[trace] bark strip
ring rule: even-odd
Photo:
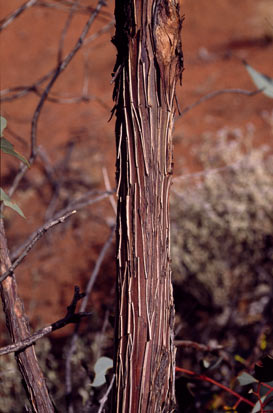
[[[173,336],[174,309],[171,280],[170,257],[169,193],[173,164],[172,133],[174,116],[175,88],[177,80],[181,78],[183,63],[180,36],[182,21],[177,0],[120,0],[115,2],[116,32],[113,41],[117,48],[118,54],[113,76],[115,81],[114,93],[116,121],[117,170],[116,174],[118,206],[117,221],[117,297],[115,382],[113,411],[134,413],[153,412],[168,412],[173,411],[175,399],[174,389],[175,350]]]

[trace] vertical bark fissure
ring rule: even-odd
[[[121,412],[171,412],[174,404],[174,383],[175,349],[173,343],[173,331],[174,309],[172,293],[170,259],[169,193],[172,170],[172,132],[173,124],[175,87],[177,80],[181,77],[182,59],[180,38],[181,22],[177,0],[157,0],[127,1],[116,1],[116,34],[113,41],[118,51],[115,69],[115,81],[114,98],[116,102],[117,184],[118,211],[117,226],[117,293],[116,350],[115,371],[117,379],[115,391],[115,410]]]

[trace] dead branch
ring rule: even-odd
[[[27,2],[22,5],[16,10],[9,15],[0,22],[0,32],[3,30],[10,24],[26,10],[36,4],[38,0],[28,0]]]
[[[220,345],[208,345],[202,344],[188,340],[175,340],[174,342],[175,346],[177,346],[185,348],[192,348],[198,351],[212,352],[216,350],[222,350],[224,346]]]
[[[37,231],[35,232],[34,236],[30,242],[27,245],[24,250],[21,254],[8,269],[0,278],[0,282],[4,281],[15,269],[24,259],[40,238],[51,228],[59,224],[59,223],[63,223],[66,219],[76,212],[76,210],[67,213],[59,218],[54,220],[55,219],[52,220]]]
[[[234,89],[230,88],[232,89],[223,89],[211,92],[206,95],[203,96],[198,100],[192,104],[184,108],[177,117],[177,119],[183,116],[188,112],[197,106],[206,101],[222,94],[228,94],[226,93],[236,94],[240,94],[249,96],[253,96],[261,92],[261,90],[249,91],[241,89]]]
[[[7,88],[0,91],[1,101],[11,101],[22,97],[31,92],[38,93],[37,90],[38,86],[40,85],[47,80],[52,76],[55,70],[55,69],[56,68],[52,69],[46,74],[39,79],[34,83],[31,85],[22,86],[18,86],[10,88]],[[9,96],[4,96],[12,93],[14,93],[13,95]]]
[[[224,166],[222,167],[206,169],[202,171],[198,172],[189,173],[180,175],[173,178],[173,182],[180,182],[186,180],[195,178],[199,178],[203,176],[207,176],[213,174],[219,174],[219,173],[234,169],[234,170],[242,165],[245,160],[246,160],[247,156],[243,156],[242,159]]]
[[[98,38],[101,35],[109,31],[114,25],[114,20],[111,20],[109,23],[104,26],[99,30],[95,33],[91,35],[84,41],[84,45],[86,45]]]
[[[39,1],[36,5],[37,7],[52,8],[64,11],[69,12],[71,8],[74,4],[74,1],[58,0],[52,0],[56,2],[56,4],[47,2],[45,1]],[[94,7],[86,5],[80,3],[77,5],[76,12],[78,13],[85,14],[89,14],[90,12],[94,11]],[[112,13],[106,10],[102,10],[99,16],[100,20],[106,20],[110,18],[112,18]]]
[[[74,295],[71,304],[67,308],[67,312],[64,318],[57,321],[52,324],[41,329],[27,338],[10,345],[0,348],[0,356],[5,354],[9,354],[9,353],[21,351],[33,344],[39,339],[50,333],[54,331],[62,328],[71,323],[76,324],[84,317],[91,315],[91,313],[85,312],[81,312],[75,313],[77,304],[85,295],[85,293],[80,293],[80,288],[77,286],[75,286],[74,291]]]
[[[93,204],[110,196],[114,192],[113,190],[109,192],[104,192],[99,194],[94,198],[90,199],[90,196],[98,193],[95,191],[90,191],[85,194],[77,200],[73,201],[66,207],[56,213],[53,218],[48,221],[36,231],[30,235],[26,241],[14,251],[11,255],[12,260],[16,260],[22,253],[22,251],[26,249],[28,244],[30,244],[37,235],[38,232],[42,231],[44,227],[49,225],[53,220],[57,220],[63,216],[67,214],[71,214],[74,210],[78,211],[80,209]]]
[[[0,91],[1,101],[11,101],[22,97],[31,92],[36,94],[39,96],[43,96],[39,88],[40,85],[52,76],[56,69],[57,68],[53,68],[46,74],[31,85],[22,86],[18,86],[4,89]],[[93,95],[88,95],[84,92],[83,95],[78,97],[74,97],[74,96],[63,98],[59,95],[51,96],[53,95],[48,95],[47,100],[56,103],[76,103],[95,100],[108,110],[109,110],[108,106],[98,97]],[[87,38],[83,41],[83,46],[85,46],[96,39],[101,35],[105,33],[111,29],[114,24],[113,20],[107,24]]]
[[[98,413],[102,413],[106,402],[107,402],[108,398],[109,395],[114,383],[115,378],[115,374],[113,374],[110,384],[107,389],[106,393],[104,395],[100,400],[100,404],[99,408]]]
[[[109,177],[108,172],[106,167],[103,167],[102,170],[103,177],[104,181],[105,187],[108,192],[111,191],[111,187]],[[117,207],[116,202],[113,195],[110,195],[109,198],[110,202],[114,212],[115,216],[116,216],[117,211]]]
[[[59,49],[57,55],[57,61],[60,63],[62,61],[63,53],[63,49],[66,35],[73,18],[79,2],[79,0],[75,0],[70,10],[63,29],[61,35],[59,45]]]

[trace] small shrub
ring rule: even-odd
[[[174,191],[175,195],[172,201],[172,256],[175,284],[182,286],[184,292],[201,303],[222,308],[228,304],[237,307],[238,301],[253,299],[257,301],[258,307],[254,310],[249,309],[248,317],[259,317],[269,300],[273,279],[273,160],[267,147],[252,148],[249,141],[240,130],[234,131],[223,129],[218,134],[216,143],[211,137],[198,149],[199,157],[205,172],[175,179]],[[244,323],[238,312],[237,321]]]

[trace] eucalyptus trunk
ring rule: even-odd
[[[116,0],[115,16],[116,20],[116,32],[113,41],[117,49],[117,59],[113,75],[115,83],[114,93],[116,121],[117,171],[117,194],[118,202],[117,225],[117,307],[116,320],[115,387],[113,391],[112,411],[129,413],[160,412],[172,412],[175,404],[174,384],[175,368],[175,349],[173,341],[174,308],[171,279],[170,250],[169,194],[173,165],[172,135],[175,106],[175,89],[177,80],[181,78],[183,63],[180,36],[182,21],[177,0]]]

